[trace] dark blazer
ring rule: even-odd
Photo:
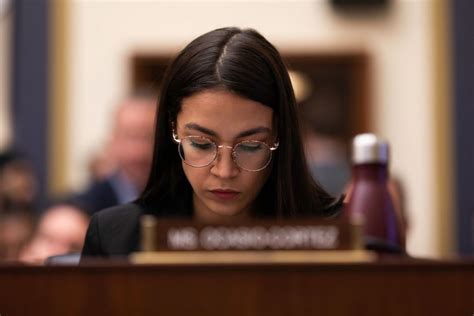
[[[74,195],[67,199],[69,203],[76,205],[87,212],[90,216],[91,215],[99,211],[119,204],[119,200],[117,194],[114,190],[109,178],[103,181],[95,182],[83,192]]]
[[[90,256],[98,257],[121,256],[125,256],[131,253],[139,250],[139,220],[140,216],[146,213],[138,204],[130,203],[109,208],[94,214],[91,219],[86,235],[85,241],[82,252],[82,258]]]

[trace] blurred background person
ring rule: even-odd
[[[0,204],[0,210],[5,213],[11,213],[19,211],[30,213],[34,213],[37,193],[37,182],[32,168],[27,159],[20,154],[12,150],[8,150],[0,154]]]
[[[297,71],[293,70],[289,72],[303,124],[305,152],[309,169],[313,177],[326,191],[334,196],[338,196],[345,193],[345,187],[350,178],[351,173],[348,158],[347,142],[350,138],[347,131],[348,127],[347,115],[344,110],[344,101],[336,83],[332,82],[322,84],[317,77],[304,74],[301,70]]]
[[[31,240],[22,250],[19,256],[19,260],[26,263],[42,264],[48,257],[52,256],[78,252],[82,249],[83,244],[87,227],[89,223],[89,216],[79,208],[71,205],[61,204],[52,207],[44,212],[38,223],[37,228]]]
[[[156,105],[156,100],[147,96],[134,96],[123,101],[119,106],[115,114],[112,135],[108,151],[101,153],[97,157],[100,169],[94,177],[97,178],[83,191],[73,196],[70,200],[91,214],[108,207],[129,202],[137,198],[146,183],[151,162]]]
[[[347,161],[347,149],[344,141],[336,137],[322,134],[317,131],[312,130],[308,132],[305,138],[306,153],[310,170],[315,180],[319,183],[331,194],[336,195],[345,194],[345,188],[351,176],[350,164]]]
[[[102,147],[95,151],[95,152],[90,159],[88,165],[88,169],[91,181],[92,182],[99,182],[105,180],[117,170],[117,162],[115,158],[112,154],[113,150],[113,143],[109,138]]]
[[[29,239],[33,231],[35,204],[37,192],[36,187],[37,185],[35,176],[29,163],[23,156],[10,149],[0,154],[0,260],[16,260],[20,250]]]
[[[0,261],[17,261],[20,251],[26,244],[31,237],[34,225],[33,217],[29,213],[23,212],[18,212],[14,213],[0,213]]]

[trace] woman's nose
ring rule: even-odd
[[[232,157],[232,148],[227,147],[223,147],[219,148],[217,157],[211,169],[212,174],[221,178],[232,178],[236,176],[239,172],[239,167],[235,163]]]

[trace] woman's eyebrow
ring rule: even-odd
[[[256,127],[242,132],[237,135],[237,138],[245,137],[250,136],[255,134],[264,133],[271,133],[271,131],[269,128],[265,127]]]
[[[214,137],[218,137],[218,133],[212,130],[194,123],[189,123],[184,125],[185,129],[196,130],[198,131]],[[262,127],[258,127],[247,130],[242,132],[237,135],[237,138],[240,138],[250,136],[255,134],[264,133],[271,133],[271,131],[269,128],[261,126]]]
[[[196,130],[200,132],[204,133],[208,135],[216,137],[218,136],[216,132],[204,127],[199,125],[195,123],[189,123],[184,125],[185,129]]]

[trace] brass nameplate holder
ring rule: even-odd
[[[188,221],[181,221],[160,219],[147,215],[141,218],[141,238],[142,252],[131,254],[131,261],[140,264],[171,264],[176,265],[199,264],[237,264],[290,263],[341,262],[361,262],[372,261],[376,257],[373,253],[363,250],[361,224],[339,220],[255,220],[242,223],[222,224],[205,224]]]

